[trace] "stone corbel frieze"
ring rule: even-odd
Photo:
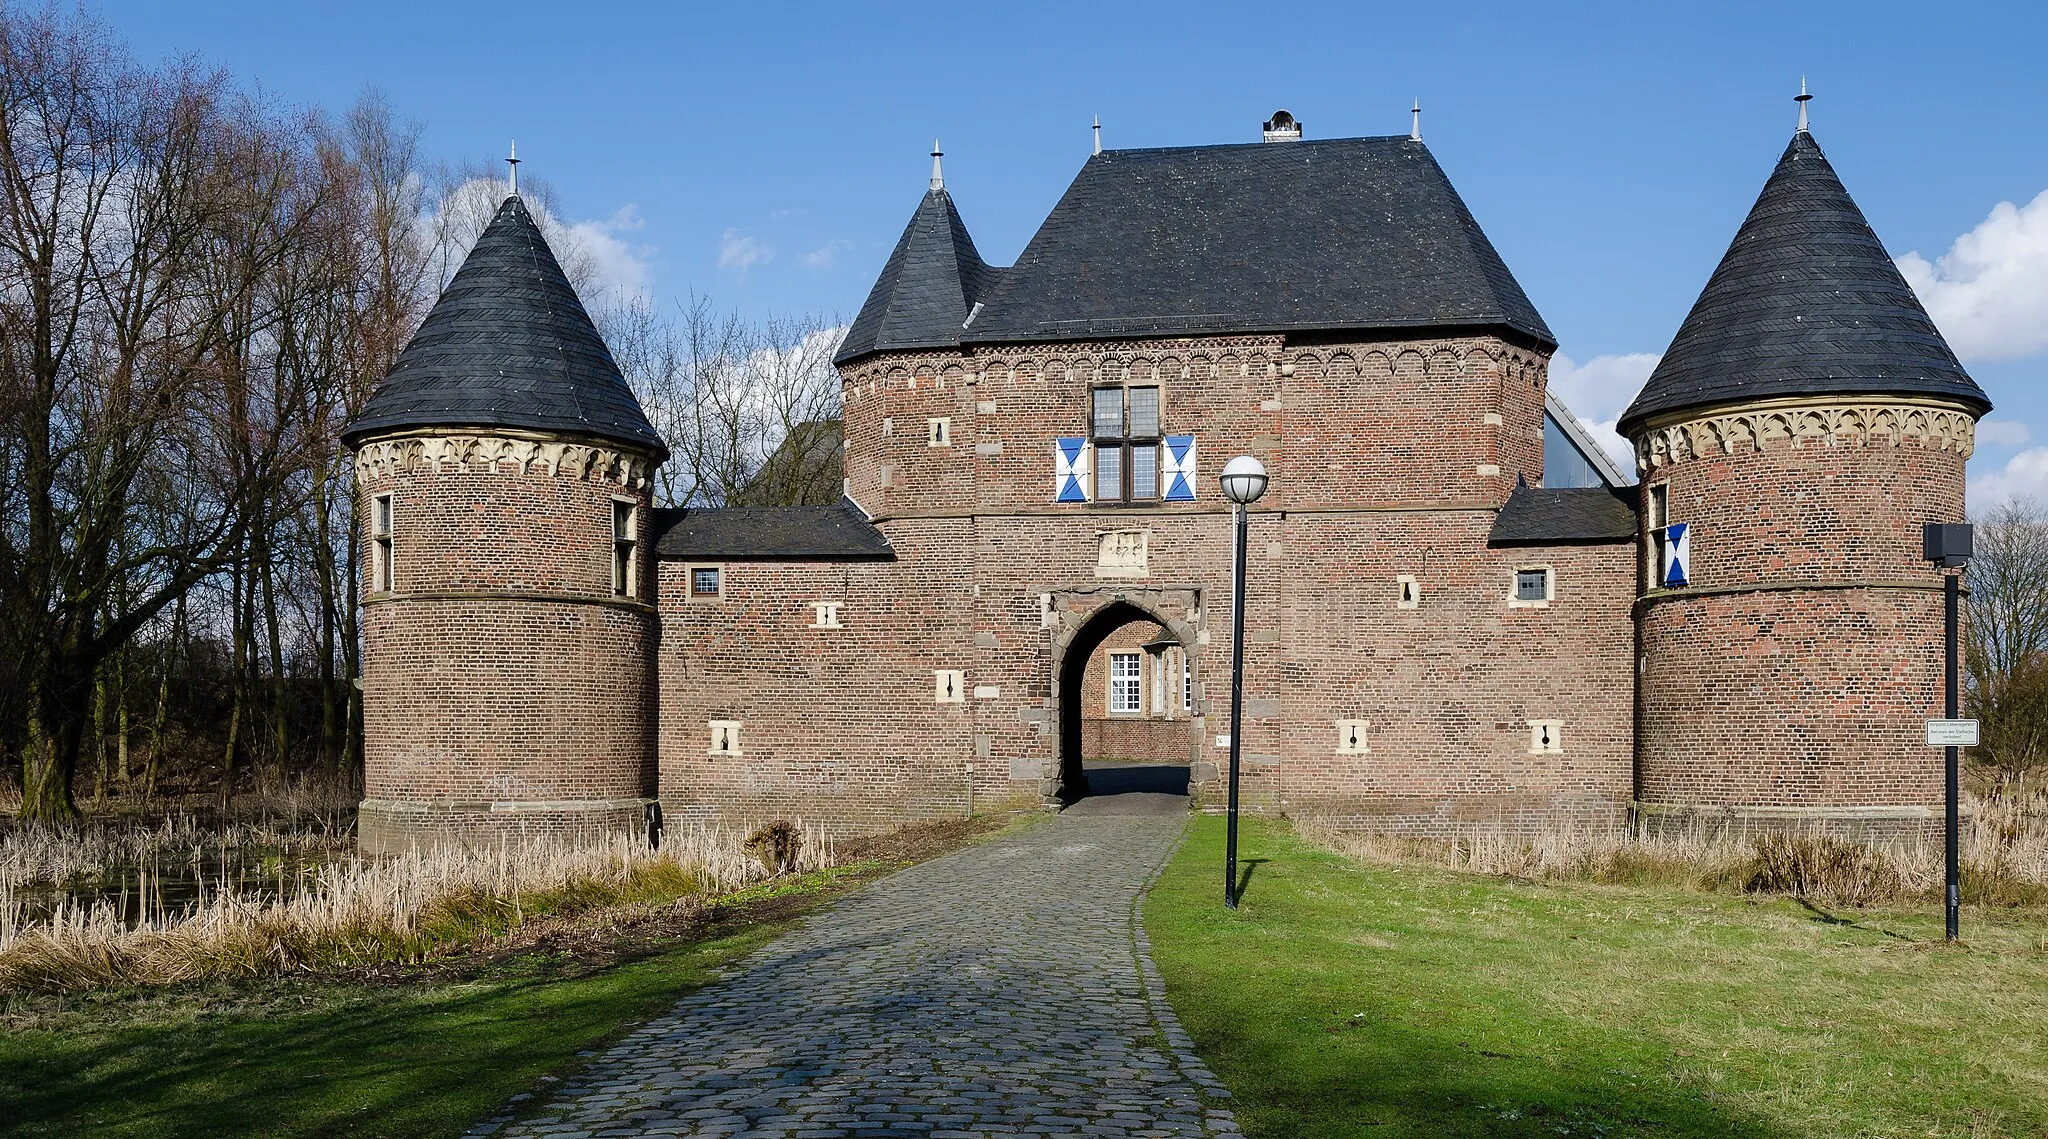
[[[459,471],[499,472],[512,463],[522,475],[541,469],[551,476],[611,482],[633,490],[646,489],[654,467],[647,455],[586,443],[468,433],[452,434],[411,436],[365,443],[355,454],[355,472],[359,483],[394,474],[437,473],[450,466]]]
[[[1803,443],[1843,446],[1869,446],[1881,441],[1897,447],[1911,438],[1925,448],[1954,452],[1966,460],[1974,451],[1975,417],[1968,411],[1953,407],[1898,403],[1848,402],[1743,408],[1695,418],[1644,432],[1634,440],[1639,471],[1651,471],[1673,462],[1732,454],[1745,445],[1752,450]]]

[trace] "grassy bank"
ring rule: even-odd
[[[1220,907],[1221,820],[1202,818],[1147,902],[1147,926],[1174,1004],[1204,1057],[1236,1092],[1241,1119],[1252,1136],[2033,1136],[2048,1132],[2048,923],[2037,911],[1966,909],[1966,947],[1943,947],[1939,910],[1827,912],[1784,897],[1723,896],[1679,889],[1540,882],[1355,861],[1306,843],[1279,824],[1252,823],[1243,851],[1253,870],[1243,909],[1233,916]]]
[[[693,899],[556,906],[499,935],[443,947],[427,959],[367,964],[342,972],[275,976],[225,974],[177,985],[20,992],[0,998],[0,1134],[31,1136],[456,1136],[521,1093],[543,1092],[595,1049],[651,1018],[814,908],[879,875],[977,840],[1007,820],[986,818],[921,826],[840,846],[837,867],[769,879],[701,904]]]

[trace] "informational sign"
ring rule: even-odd
[[[1926,746],[1940,748],[1977,746],[1979,742],[1979,721],[1975,719],[1931,719],[1926,722]]]

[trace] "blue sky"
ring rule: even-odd
[[[1813,86],[1813,131],[1890,250],[1928,262],[1915,284],[1998,409],[1972,464],[1975,499],[2048,490],[2048,196],[2047,6],[2036,4],[1353,4],[1172,5],[432,4],[122,0],[92,4],[146,59],[190,53],[225,66],[282,102],[338,109],[372,86],[425,126],[425,151],[449,159],[498,158],[515,135],[528,173],[553,183],[564,218],[606,235],[618,278],[663,300],[693,291],[747,311],[852,315],[926,185],[932,137],[943,139],[948,185],[989,261],[1012,261],[1090,151],[1090,117],[1100,114],[1109,147],[1250,141],[1273,108],[1290,108],[1314,137],[1406,133],[1410,99],[1421,98],[1425,138],[1562,342],[1557,386],[1587,420],[1611,420],[1684,316],[1792,131],[1800,75]]]

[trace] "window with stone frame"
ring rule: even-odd
[[[1112,653],[1109,659],[1110,669],[1108,711],[1114,714],[1136,714],[1142,712],[1142,655],[1137,653]]]
[[[1094,453],[1094,500],[1099,503],[1156,502],[1160,496],[1160,462],[1162,434],[1160,389],[1156,387],[1117,387],[1092,388],[1090,435]]]
[[[1648,554],[1650,559],[1648,569],[1648,579],[1653,587],[1663,586],[1669,520],[1668,511],[1668,483],[1657,483],[1647,487],[1647,527],[1650,539]]]
[[[719,601],[722,596],[722,569],[718,566],[701,565],[689,567],[687,573],[688,592],[687,599],[693,601]]]
[[[637,506],[634,502],[615,499],[612,504],[612,532],[613,536],[612,585],[614,595],[622,597],[637,597]]]
[[[373,542],[372,592],[393,592],[395,579],[394,564],[394,495],[383,494],[373,497],[371,525]]]

